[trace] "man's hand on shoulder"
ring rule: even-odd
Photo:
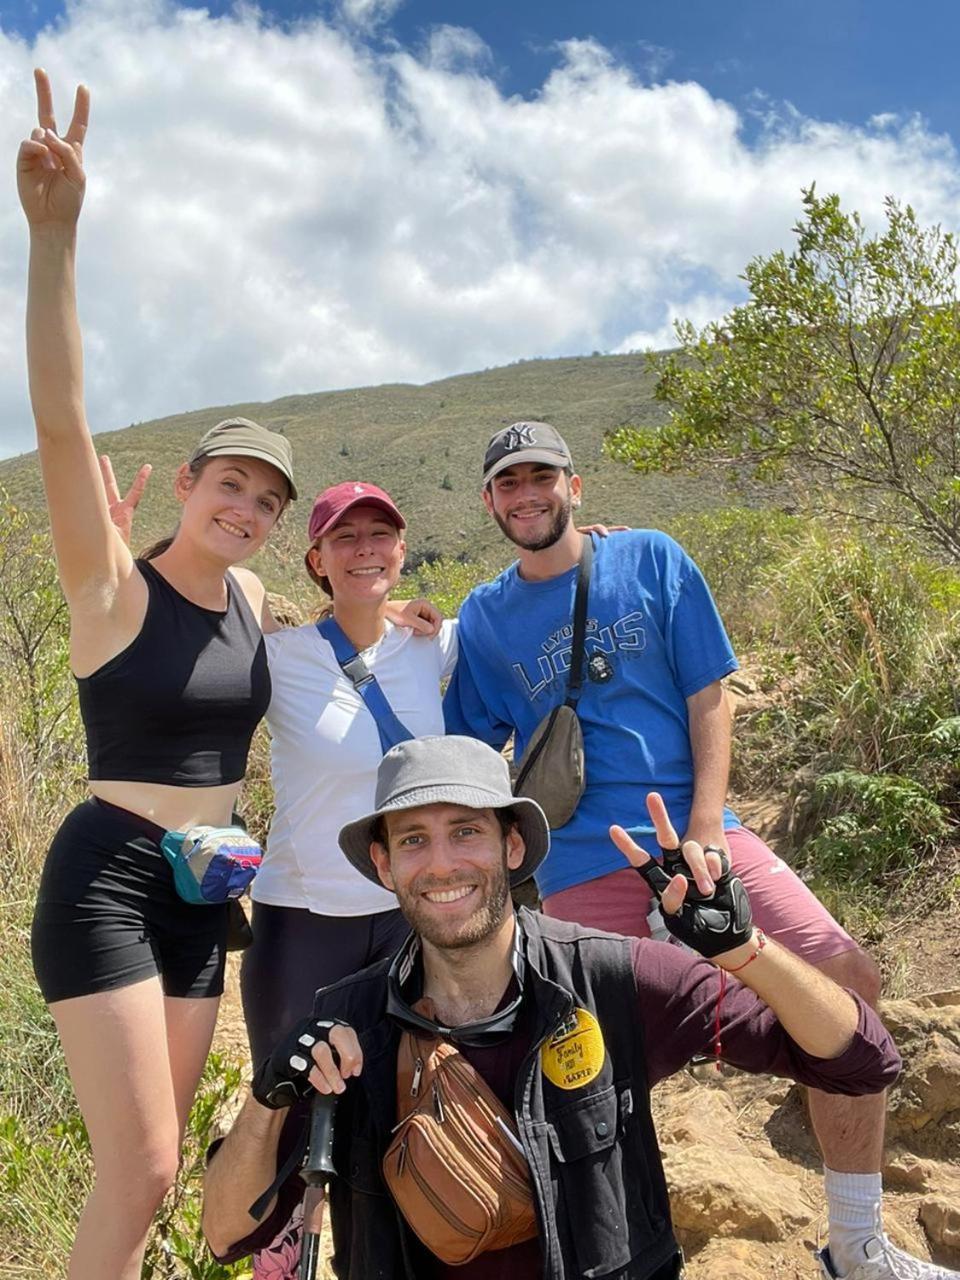
[[[395,626],[409,628],[416,634],[429,638],[436,636],[439,632],[443,621],[443,616],[433,603],[423,597],[407,601],[390,601],[387,606],[386,615]]]
[[[625,525],[607,525],[600,523],[595,523],[576,527],[578,533],[585,534],[589,534],[596,533],[600,538],[605,538],[612,533],[619,532],[631,531],[633,527]]]

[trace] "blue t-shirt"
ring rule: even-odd
[[[586,654],[599,650],[606,654],[615,674],[604,684],[585,678],[577,709],[584,735],[586,788],[572,820],[552,833],[551,852],[536,877],[543,897],[627,865],[609,838],[608,827],[616,821],[655,854],[645,800],[649,790],[660,791],[676,828],[682,836],[688,822],[693,792],[693,765],[686,698],[736,669],[738,665],[706,583],[696,565],[676,542],[658,531],[638,530],[594,539],[594,562],[588,597]],[[459,617],[459,660],[444,701],[446,732],[479,737],[499,749],[515,730],[517,759],[543,716],[566,698],[577,568],[544,582],[521,580],[515,563],[491,582],[477,587],[463,603]],[[724,810],[724,827],[739,825],[734,813]]]

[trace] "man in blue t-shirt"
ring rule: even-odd
[[[879,970],[795,875],[726,805],[732,721],[721,681],[738,666],[708,588],[696,565],[675,541],[658,531],[637,530],[594,540],[594,564],[589,589],[585,648],[587,673],[577,707],[585,747],[586,787],[572,819],[552,833],[551,853],[537,875],[545,914],[631,935],[648,935],[657,919],[646,882],[623,864],[607,835],[611,821],[633,815],[627,831],[641,844],[653,834],[643,801],[650,790],[661,793],[685,840],[726,850],[748,890],[757,921],[767,933],[873,1004],[879,995]],[[501,748],[513,733],[518,760],[540,720],[566,698],[571,653],[573,608],[583,537],[572,520],[583,489],[562,436],[547,423],[519,422],[493,435],[484,457],[482,498],[490,514],[518,550],[518,560],[495,579],[471,591],[460,611],[458,664],[443,703],[447,733],[473,735]],[[900,1254],[881,1236],[880,1219],[884,1097],[848,1099],[810,1090],[810,1111],[824,1157],[831,1243],[819,1255],[824,1276],[855,1280],[944,1280],[957,1274]]]

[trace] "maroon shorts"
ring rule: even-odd
[[[748,891],[755,923],[769,935],[813,965],[858,946],[800,879],[762,840],[746,828],[740,827],[725,831],[733,867]],[[544,899],[542,909],[545,915],[630,936],[651,936],[647,918],[652,902],[652,893],[646,881],[634,869],[626,867],[559,892]]]

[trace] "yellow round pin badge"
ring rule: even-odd
[[[590,1082],[599,1074],[605,1060],[605,1046],[600,1025],[594,1016],[587,1010],[577,1007],[552,1038],[541,1047],[541,1064],[543,1073],[550,1082],[561,1089],[570,1090],[578,1088]]]

